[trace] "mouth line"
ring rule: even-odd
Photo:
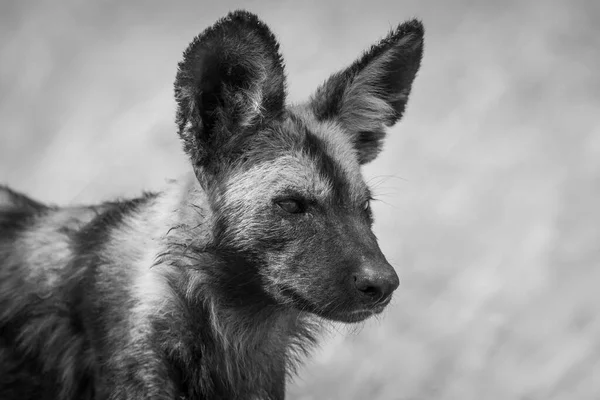
[[[381,303],[376,304],[373,306],[356,310],[349,312],[350,315],[365,314],[369,314],[373,315],[381,313],[391,301],[391,297],[385,301]]]
[[[356,315],[367,314],[374,315],[381,312],[373,309],[361,309],[359,310],[354,310],[349,312],[348,314],[351,315]]]
[[[391,301],[391,296],[381,302],[376,303],[370,306],[366,306],[362,308],[344,312],[335,312],[328,316],[323,313],[330,314],[318,307],[310,301],[304,298],[301,294],[297,292],[291,287],[282,285],[278,288],[284,296],[295,303],[295,307],[300,309],[302,311],[320,315],[326,318],[335,318],[335,316],[343,318],[345,316],[353,319],[358,318],[361,320],[382,313],[383,311]]]
[[[377,306],[373,308],[368,308],[356,310],[354,310],[349,313],[350,315],[363,314],[371,314],[373,315],[381,313],[385,308],[385,306]]]

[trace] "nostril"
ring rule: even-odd
[[[375,283],[368,279],[358,277],[354,276],[355,287],[359,291],[365,296],[371,299],[376,301],[380,300],[383,296],[383,289],[375,284]]]
[[[374,287],[370,286],[369,286],[364,289],[361,289],[362,292],[369,296],[373,297],[380,294],[378,293],[380,293],[378,289]]]

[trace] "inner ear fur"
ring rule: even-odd
[[[381,150],[386,127],[390,127],[400,120],[404,113],[413,82],[419,69],[423,53],[424,28],[421,22],[415,19],[401,24],[366,52],[347,68],[334,74],[320,86],[310,100],[310,107],[317,119],[321,121],[332,120],[337,122],[348,132],[355,147],[359,162],[363,164],[373,160]]]

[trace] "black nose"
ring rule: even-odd
[[[387,264],[376,266],[368,266],[364,267],[354,275],[354,283],[356,288],[364,300],[371,303],[383,302],[389,298],[394,291],[399,285],[399,279],[393,267]]]

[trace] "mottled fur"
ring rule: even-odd
[[[423,28],[417,20],[402,24],[345,70],[331,76],[305,105],[286,106],[284,69],[277,42],[267,26],[250,13],[237,10],[198,36],[185,51],[176,79],[177,123],[185,152],[189,155],[194,173],[156,193],[149,193],[137,198],[92,206],[52,207],[0,186],[0,399],[284,399],[286,378],[315,343],[320,321],[326,319],[350,323],[361,321],[383,310],[398,284],[397,276],[380,251],[371,229],[370,193],[360,174],[360,165],[375,158],[381,147],[385,128],[400,120],[421,59]]]

